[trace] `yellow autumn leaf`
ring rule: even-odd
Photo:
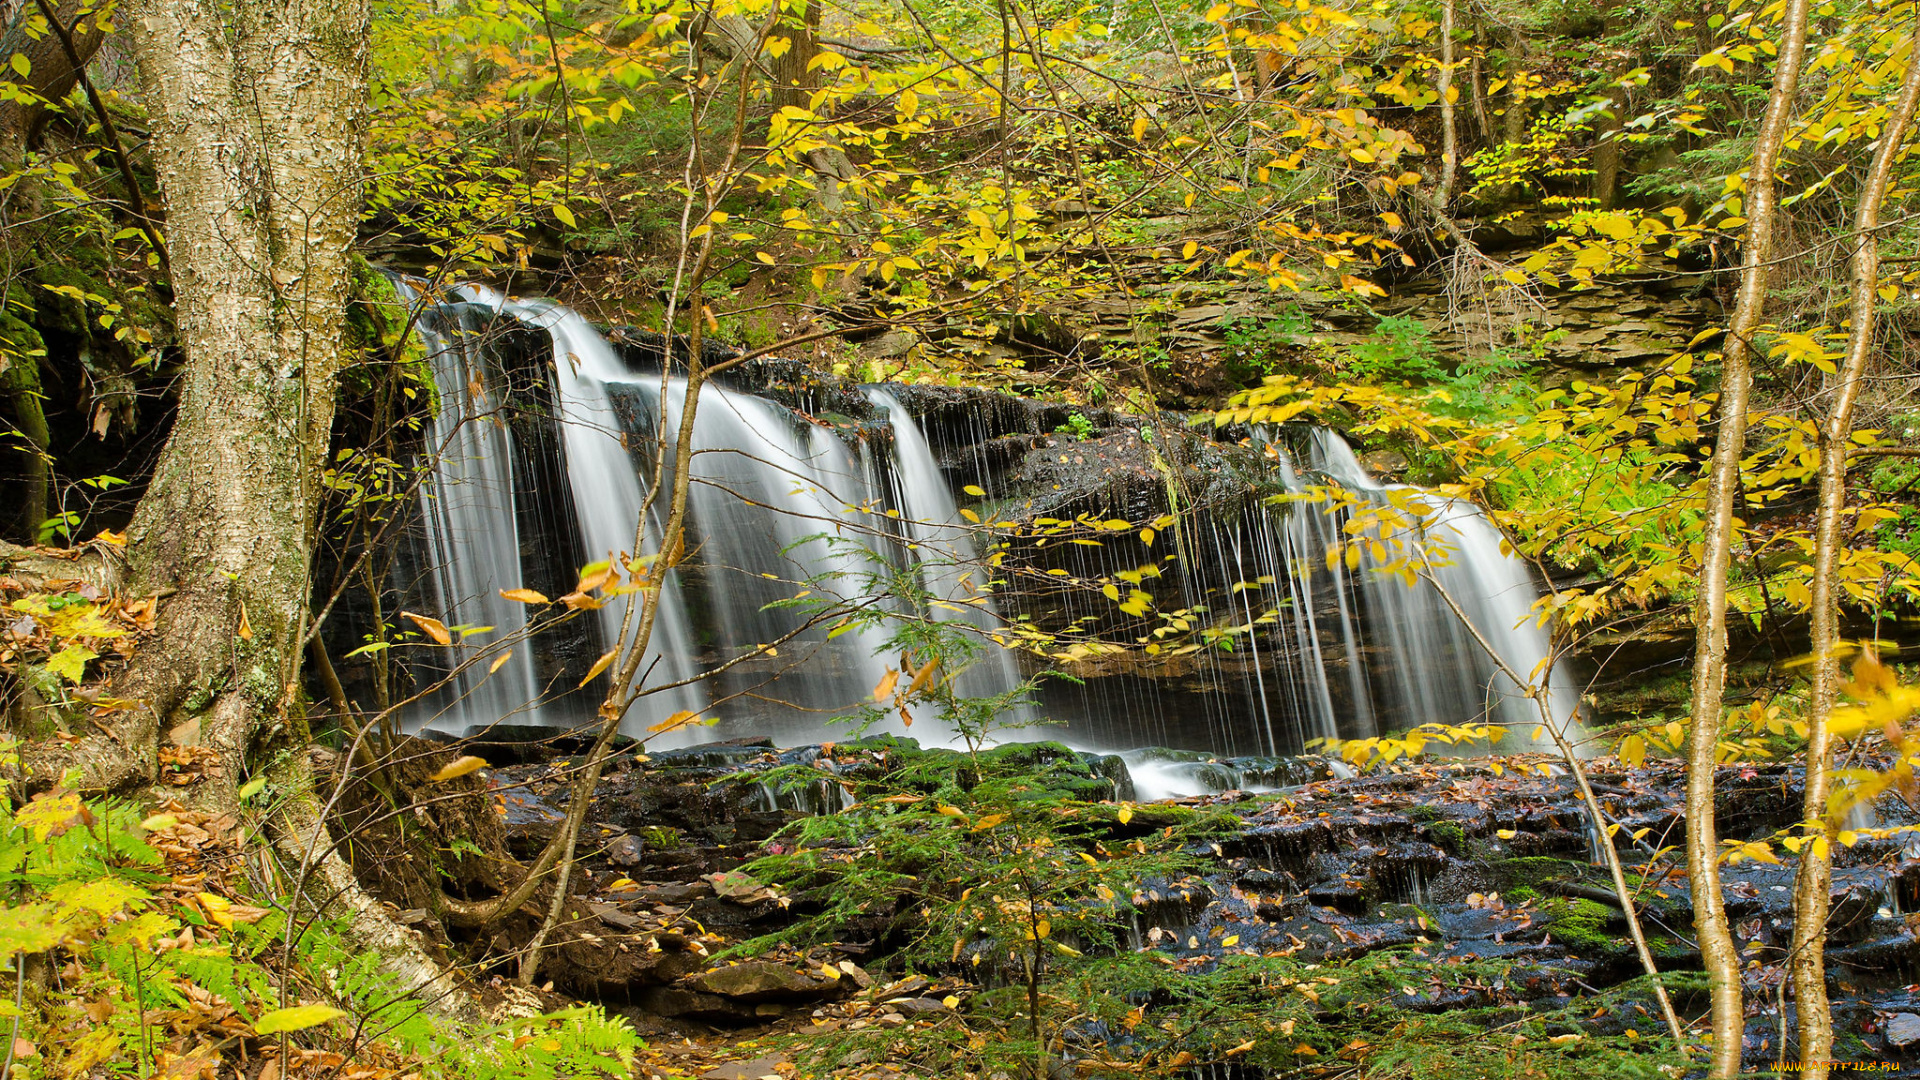
[[[231,902],[225,898],[214,894],[202,892],[197,894],[196,898],[212,922],[226,929],[233,929],[234,921],[230,914]]]
[[[1620,744],[1617,755],[1622,764],[1632,768],[1639,768],[1644,765],[1647,749],[1645,741],[1639,734],[1627,736]]]
[[[534,590],[523,588],[518,588],[510,590],[500,590],[499,595],[503,598],[525,604],[547,604],[551,602],[548,597]]]
[[[403,611],[400,615],[412,622],[438,644],[443,645],[450,645],[452,640],[446,625],[440,621],[429,617]]]
[[[664,720],[648,727],[648,732],[654,734],[663,734],[695,723],[698,719],[698,714],[688,710],[682,710],[674,713]]]
[[[444,782],[465,776],[487,767],[488,762],[476,756],[464,755],[455,759],[428,777],[432,782]]]
[[[619,651],[617,646],[600,656],[578,685],[582,689],[590,682],[609,668],[615,659]]]
[[[314,1004],[269,1011],[261,1016],[253,1025],[256,1034],[265,1035],[304,1030],[347,1015],[346,1011],[330,1006]]]

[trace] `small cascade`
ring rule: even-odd
[[[1384,883],[1387,892],[1396,902],[1426,908],[1432,904],[1429,865],[1423,862],[1408,861],[1395,868]]]
[[[1499,531],[1471,503],[1437,498],[1415,487],[1381,484],[1366,471],[1344,439],[1328,429],[1311,430],[1309,470],[1376,505],[1389,506],[1396,497],[1422,504],[1433,511],[1420,536],[1399,538],[1417,550],[1433,580],[1408,584],[1394,576],[1372,571],[1367,558],[1349,576],[1333,570],[1335,591],[1350,581],[1368,615],[1367,623],[1392,661],[1375,665],[1349,664],[1348,674],[1368,681],[1365,693],[1355,687],[1351,700],[1361,727],[1380,731],[1426,721],[1453,723],[1483,721],[1506,724],[1510,732],[1499,748],[1510,750],[1530,745],[1541,718],[1533,700],[1490,659],[1472,631],[1477,630],[1510,669],[1527,678],[1538,678],[1551,647],[1532,610],[1537,591],[1525,564],[1506,549]],[[1568,679],[1556,669],[1549,677],[1548,699],[1555,722],[1566,726],[1572,719],[1578,699]],[[1328,514],[1311,500],[1293,503],[1290,516],[1309,514],[1344,525],[1345,513]],[[1399,713],[1396,722],[1382,725],[1379,714],[1390,708]],[[1342,626],[1351,648],[1351,628]]]
[[[503,414],[505,377],[495,352],[484,345],[490,314],[470,304],[428,306],[415,324],[433,375],[438,408],[426,430],[434,464],[419,501],[426,539],[426,585],[442,621],[454,627],[493,627],[492,637],[499,641],[520,635],[526,628],[527,607],[500,597],[499,591],[521,583],[521,544],[515,497],[526,481],[516,473],[516,439]],[[489,722],[543,724],[541,681],[530,650],[519,646],[497,670],[488,671],[491,662],[467,664],[421,706],[428,718],[455,716],[487,717]],[[411,289],[397,281],[404,298],[412,300]],[[448,673],[443,669],[429,673],[436,679]]]
[[[1148,801],[1219,794],[1231,791],[1254,793],[1272,792],[1329,779],[1335,775],[1332,760],[1318,757],[1254,757],[1222,758],[1202,752],[1153,747],[1125,752],[1117,756],[1124,762],[1138,799]]]
[[[880,387],[868,387],[865,396],[887,415],[893,434],[891,503],[899,511],[906,564],[918,567],[922,586],[931,599],[930,617],[943,621],[969,624],[977,629],[982,647],[977,659],[957,677],[957,689],[967,697],[991,697],[1008,692],[1022,681],[1016,654],[990,640],[1000,627],[987,587],[974,532],[962,525],[956,502],[929,444],[914,415],[889,391]],[[997,722],[1001,732],[1033,725],[1038,716],[1028,703],[1002,713]]]

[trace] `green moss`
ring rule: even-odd
[[[1583,864],[1561,859],[1543,856],[1489,860],[1487,868],[1494,878],[1500,894],[1510,895],[1515,889],[1525,887],[1538,890],[1543,883],[1554,881],[1580,881],[1586,878],[1590,868]]]
[[[1463,826],[1456,822],[1433,822],[1426,827],[1427,834],[1434,843],[1454,854],[1463,853],[1467,847],[1467,837]]]
[[[1609,922],[1619,914],[1605,905],[1583,898],[1552,897],[1541,903],[1541,910],[1549,917],[1548,929],[1555,941],[1564,945],[1575,954],[1588,958],[1620,949],[1624,945],[1605,931]]]
[[[423,408],[429,412],[437,411],[436,384],[425,348],[409,327],[408,308],[391,279],[358,256],[353,260],[353,296],[347,308],[347,346],[363,360],[349,367],[343,376],[349,380],[371,380],[378,364],[396,364],[402,378],[413,385],[424,398]]]

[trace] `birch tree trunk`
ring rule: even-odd
[[[1762,323],[1776,203],[1774,168],[1790,122],[1805,42],[1809,0],[1787,0],[1773,85],[1746,181],[1747,230],[1737,300],[1725,343],[1715,448],[1709,470],[1702,564],[1695,608],[1696,641],[1691,700],[1692,727],[1688,751],[1687,821],[1688,863],[1697,937],[1711,986],[1713,1044],[1708,1076],[1731,1077],[1739,1071],[1744,1031],[1740,959],[1727,919],[1721,883],[1714,792],[1725,675],[1727,587],[1747,418],[1752,336]]]
[[[1788,963],[1795,995],[1803,1075],[1824,1080],[1832,1054],[1833,1023],[1826,987],[1824,953],[1831,892],[1831,829],[1826,823],[1833,735],[1828,724],[1840,684],[1837,562],[1844,543],[1841,524],[1847,498],[1846,472],[1854,406],[1873,344],[1878,283],[1880,210],[1920,95],[1920,41],[1917,37],[1897,103],[1885,123],[1856,210],[1856,246],[1851,269],[1851,335],[1844,363],[1834,378],[1834,399],[1821,433],[1819,491],[1813,573],[1811,647],[1813,662],[1803,813],[1810,834],[1799,852],[1792,945]]]
[[[1440,31],[1440,69],[1437,82],[1442,122],[1442,173],[1436,189],[1435,200],[1444,210],[1450,206],[1459,158],[1455,103],[1457,96],[1453,81],[1455,0],[1443,0]]]
[[[54,749],[68,760],[36,762],[38,776],[72,769],[84,789],[125,790],[153,780],[162,746],[201,746],[217,752],[223,776],[185,791],[204,804],[236,806],[236,785],[251,775],[270,779],[276,811],[261,825],[286,861],[300,869],[292,891],[296,917],[320,908],[349,920],[357,943],[376,952],[388,972],[443,1006],[463,1001],[440,971],[357,885],[330,847],[311,788],[299,668],[309,624],[309,570],[321,472],[329,444],[338,376],[346,360],[346,308],[352,285],[350,251],[359,219],[370,27],[368,0],[131,0],[120,13],[136,59],[164,201],[178,336],[186,354],[174,427],[129,530],[123,584],[129,595],[162,595],[157,632],[131,659],[114,695],[139,703],[113,731]]]

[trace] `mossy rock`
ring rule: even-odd
[[[1527,888],[1540,892],[1551,892],[1551,888],[1541,888],[1544,884],[1555,881],[1572,882],[1585,882],[1596,873],[1595,869],[1583,863],[1553,857],[1538,856],[1489,860],[1485,867],[1493,879],[1497,891],[1504,895],[1511,895],[1514,889]]]
[[[1553,896],[1540,902],[1540,910],[1548,918],[1547,929],[1555,941],[1565,946],[1576,955],[1589,959],[1598,959],[1631,947],[1624,935],[1624,919],[1619,911],[1589,899]],[[1619,924],[1620,936],[1609,932],[1615,923]]]
[[[877,735],[841,745],[842,749],[885,756],[882,768],[900,785],[928,790],[959,777],[965,783],[1014,782],[1017,786],[1008,796],[1017,799],[1067,798],[1082,801],[1102,801],[1114,798],[1115,781],[1097,772],[1078,752],[1059,742],[1011,743],[983,749],[976,754],[944,748],[922,749],[916,740],[892,735]]]
[[[1464,828],[1460,823],[1451,821],[1432,821],[1425,826],[1425,831],[1431,842],[1454,855],[1464,854],[1468,847],[1468,838]]]

